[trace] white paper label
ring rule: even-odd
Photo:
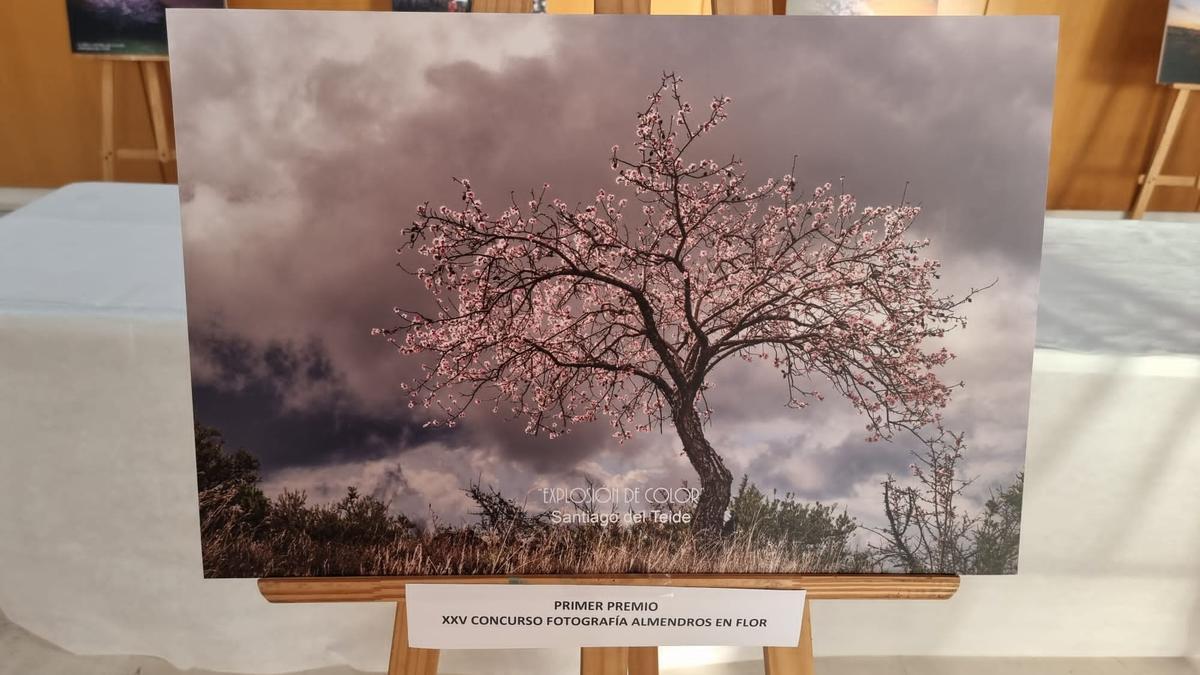
[[[410,647],[440,649],[690,645],[793,646],[799,642],[805,591],[641,586],[446,584],[407,584],[406,599]]]

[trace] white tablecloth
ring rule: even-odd
[[[72,652],[158,654],[182,667],[277,672],[345,662],[369,671],[385,669],[392,609],[384,604],[270,605],[258,595],[253,580],[202,580],[200,568],[177,197],[172,186],[77,183],[0,220],[0,609],[13,621]],[[1045,655],[1175,655],[1200,653],[1200,341],[1200,223],[1049,219],[1047,223],[1019,576],[967,577],[957,598],[946,602],[823,601],[813,608],[818,654]],[[442,669],[453,672],[562,672],[576,668],[572,651],[529,654],[458,652],[445,655]],[[666,663],[754,657],[753,651],[680,649],[665,652]]]

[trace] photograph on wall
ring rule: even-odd
[[[1054,18],[936,18],[523,16],[230,11],[172,13],[171,36],[202,548],[205,576],[895,572],[1004,574],[1016,571],[1056,45]]]
[[[1158,82],[1164,84],[1200,84],[1200,0],[1170,0],[1162,47],[1158,77]]]
[[[67,16],[72,49],[75,53],[88,53],[122,55],[167,55],[167,40],[165,11],[169,8],[223,8],[226,0],[67,0]]]
[[[470,0],[392,0],[392,10],[399,12],[470,12]]]

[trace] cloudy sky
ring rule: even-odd
[[[1168,13],[1168,24],[1173,25],[1180,26],[1197,30],[1200,30],[1200,0],[1171,0]]]
[[[943,291],[956,293],[997,281],[968,308],[969,327],[947,341],[959,357],[943,376],[967,382],[947,412],[949,426],[967,431],[969,465],[981,491],[1010,482],[1023,463],[1046,172],[1056,28],[1053,20],[1035,18],[585,17],[226,11],[179,11],[169,21],[197,422],[219,428],[231,443],[260,457],[268,490],[305,489],[315,500],[334,499],[354,484],[418,518],[434,510],[443,522],[461,520],[469,510],[460,489],[479,479],[517,498],[547,485],[672,486],[695,478],[672,434],[647,433],[619,446],[601,423],[553,440],[525,436],[521,423],[479,414],[454,431],[431,432],[407,409],[400,386],[417,368],[368,331],[390,324],[392,306],[417,302],[425,292],[394,265],[402,231],[420,201],[455,204],[454,176],[469,176],[486,204],[549,182],[555,194],[572,203],[613,185],[607,161],[612,144],[632,145],[635,116],[665,69],[683,77],[685,95],[700,106],[715,95],[731,96],[730,119],[702,148],[711,157],[741,156],[754,179],[787,173],[796,154],[800,185],[844,181],[862,204],[896,203],[904,193],[925,208],[916,226],[944,264]],[[865,444],[862,420],[837,400],[789,411],[778,373],[735,361],[714,377],[710,439],[736,475],[807,500],[844,503],[864,523],[880,521],[880,480],[910,464],[907,444]]]

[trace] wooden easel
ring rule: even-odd
[[[377,601],[397,603],[388,675],[436,675],[439,651],[409,647],[405,595],[406,583],[555,584],[633,585],[642,586],[749,588],[807,590],[800,638],[796,647],[764,647],[764,671],[766,675],[813,675],[813,658],[809,601],[836,599],[948,599],[957,591],[960,577],[952,575],[784,575],[777,576],[723,575],[672,576],[666,575],[616,575],[604,577],[358,577],[334,578],[265,578],[258,581],[260,592],[268,601],[284,603]],[[658,675],[657,647],[583,647],[581,651],[581,675]]]
[[[1162,174],[1162,170],[1177,132],[1191,92],[1200,89],[1200,85],[1175,84],[1171,86],[1176,90],[1173,104],[1161,137],[1156,148],[1149,168],[1145,174],[1140,175],[1138,181],[1141,186],[1129,215],[1132,219],[1140,219],[1144,216],[1155,188],[1160,186],[1167,187],[1188,187],[1200,189],[1200,176],[1170,175]]]
[[[80,54],[79,56],[100,61],[101,70],[100,94],[101,112],[101,162],[102,180],[107,181],[115,180],[117,160],[131,160],[158,161],[163,183],[168,179],[167,164],[176,158],[175,152],[169,145],[163,83],[167,78],[167,57],[154,55],[132,55]],[[115,74],[117,63],[133,63],[139,69],[155,142],[155,148],[117,148],[116,143]]]
[[[603,577],[486,577],[357,577],[335,578],[265,578],[258,581],[259,590],[269,602],[286,603],[335,602],[395,602],[396,608],[388,675],[436,675],[440,651],[409,647],[405,591],[406,583],[551,584],[569,584],[780,589],[806,591],[801,632],[796,647],[763,647],[764,675],[814,675],[809,600],[856,599],[916,599],[939,600],[951,598],[960,586],[957,575],[789,575],[767,576],[745,575],[615,575]],[[547,0],[548,14],[771,14],[777,9],[773,0]],[[580,675],[659,675],[658,647],[584,647],[580,649]],[[473,12],[530,12],[532,3],[528,0],[474,0]],[[779,2],[778,13],[783,13],[783,4]]]

